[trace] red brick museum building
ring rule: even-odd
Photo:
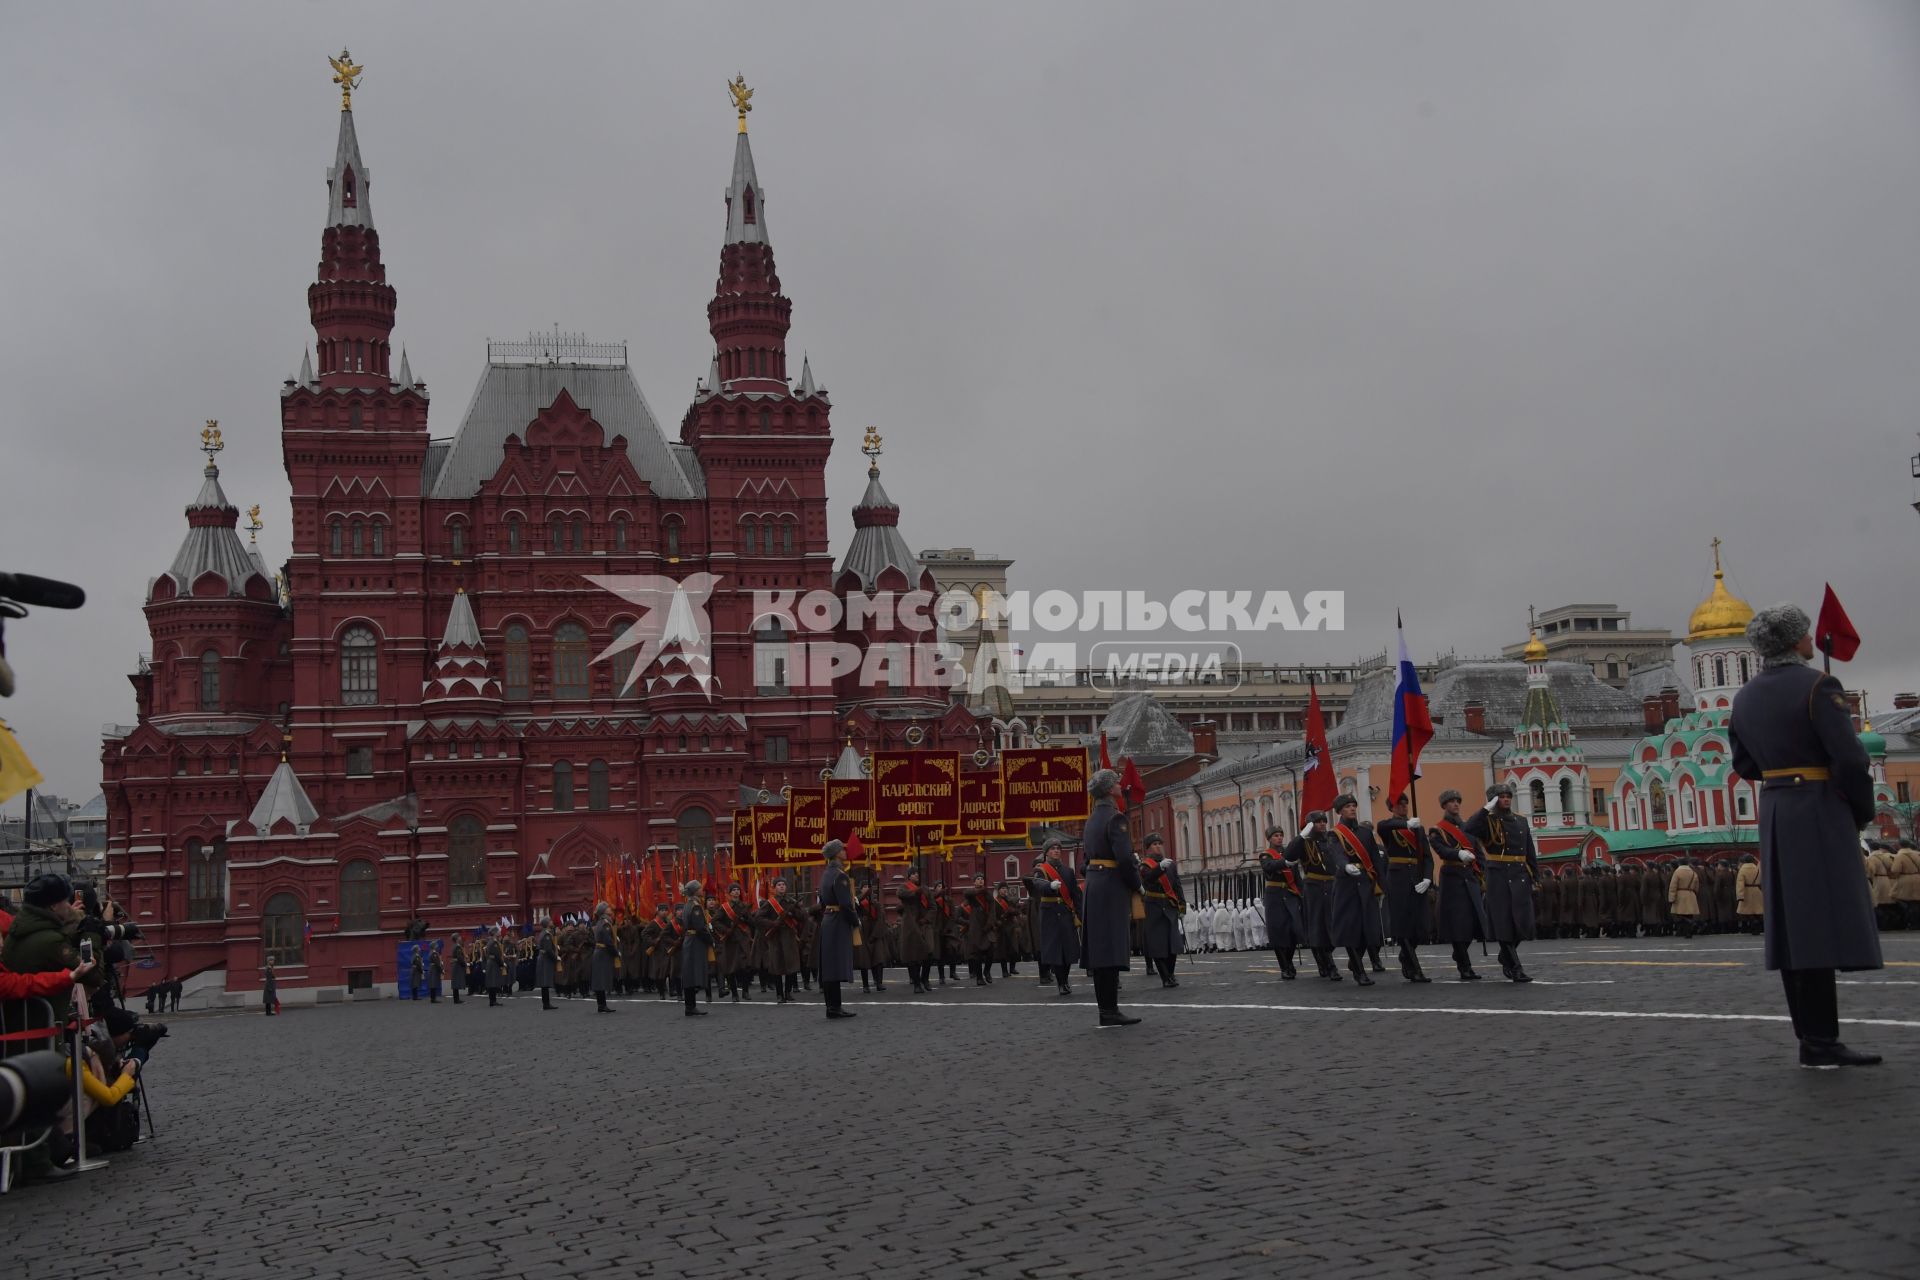
[[[216,468],[217,432],[178,553],[147,591],[151,654],[133,676],[138,722],[110,729],[102,747],[110,891],[143,926],[164,977],[224,968],[229,990],[253,990],[269,954],[284,989],[392,983],[397,943],[416,918],[436,937],[508,916],[521,921],[589,905],[594,867],[605,858],[713,852],[743,796],[813,783],[850,741],[861,753],[918,742],[971,752],[991,742],[991,727],[942,690],[920,685],[813,684],[787,660],[792,633],[754,614],[754,590],[868,591],[931,588],[932,578],[910,552],[873,466],[851,544],[837,568],[826,530],[831,401],[806,366],[790,376],[786,344],[792,302],[782,293],[743,113],[734,149],[716,291],[706,310],[715,357],[673,440],[660,427],[618,347],[569,336],[490,346],[485,370],[450,435],[430,434],[430,394],[391,344],[399,294],[389,281],[351,108],[343,105],[309,310],[316,343],[280,392],[282,449],[290,490],[292,552],[281,584],[242,535]],[[646,611],[587,577],[636,574],[710,583],[711,666],[671,645],[626,688],[635,652],[608,649]],[[843,632],[837,639],[891,645],[900,636]]]

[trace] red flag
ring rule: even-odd
[[[1123,758],[1120,790],[1129,805],[1136,805],[1144,802],[1146,791],[1143,778],[1131,757]]]
[[[1302,782],[1301,817],[1304,825],[1307,813],[1317,810],[1330,811],[1338,792],[1330,750],[1328,746],[1324,719],[1317,694],[1317,687],[1310,682],[1310,697],[1305,726],[1305,739],[1307,758]]]
[[[1100,762],[1099,767],[1103,769],[1112,769],[1113,765],[1109,755],[1107,737],[1104,731],[1100,734]]]
[[[850,864],[862,861],[865,856],[863,844],[857,831],[850,833],[845,845],[846,860]]]
[[[1830,584],[1826,587],[1815,630],[1815,646],[1833,659],[1844,662],[1851,661],[1859,649],[1860,637],[1837,598]]]

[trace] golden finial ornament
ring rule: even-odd
[[[864,434],[861,452],[870,459],[869,477],[877,477],[879,473],[876,461],[882,452],[882,437],[875,426],[869,425]]]
[[[1731,594],[1726,588],[1720,554],[1721,540],[1716,536],[1710,543],[1714,560],[1713,587],[1709,597],[1696,607],[1689,619],[1688,643],[1706,639],[1729,638],[1742,636],[1755,611],[1745,601]]]
[[[257,534],[264,526],[260,519],[261,506],[256,503],[249,507],[247,514],[249,518],[248,530],[250,535],[250,545],[257,543]]]
[[[750,101],[755,91],[746,85],[743,74],[737,74],[735,78],[727,84],[738,118],[738,133],[747,133],[746,116],[753,108]]]
[[[221,433],[217,420],[208,419],[200,434],[201,442],[200,449],[207,457],[209,466],[213,465],[215,455],[224,449]]]
[[[335,73],[331,80],[342,88],[342,112],[351,111],[351,94],[359,85],[364,67],[353,63],[349,52],[345,47],[337,58],[329,56],[329,61]]]

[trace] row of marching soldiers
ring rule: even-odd
[[[1442,816],[1428,824],[1411,815],[1404,792],[1390,800],[1390,816],[1371,828],[1359,823],[1356,796],[1336,796],[1331,814],[1314,810],[1299,833],[1273,828],[1260,860],[1266,929],[1284,980],[1296,979],[1296,952],[1305,948],[1323,980],[1341,980],[1335,952],[1344,952],[1347,971],[1360,986],[1374,985],[1371,973],[1384,972],[1380,952],[1387,937],[1396,943],[1402,977],[1413,983],[1428,983],[1416,948],[1435,939],[1448,944],[1461,981],[1479,981],[1469,953],[1473,942],[1496,944],[1503,976],[1516,983],[1531,982],[1520,960],[1519,945],[1536,937],[1535,888],[1541,877],[1529,821],[1512,810],[1513,789],[1505,783],[1488,787],[1484,806],[1463,817],[1463,795],[1450,789],[1441,794]]]
[[[606,996],[648,994],[665,999],[718,992],[736,1003],[752,999],[756,989],[783,1004],[815,986],[821,905],[802,899],[782,877],[759,904],[747,901],[739,884],[730,886],[723,898],[689,882],[678,905],[660,904],[648,920],[617,913],[567,915],[517,939],[494,927],[481,939],[454,938],[449,962],[455,990],[487,995],[491,1005],[514,988],[540,991],[543,1007],[554,1009],[553,997],[596,996],[604,1009]],[[1033,915],[1010,884],[991,887],[978,875],[970,889],[952,894],[944,883],[927,889],[911,874],[897,892],[897,913],[889,913],[870,883],[859,890],[854,910],[860,926],[853,962],[865,991],[886,991],[886,969],[904,967],[916,994],[958,981],[962,962],[976,986],[1018,973],[1018,963],[1034,952]],[[705,930],[706,964],[687,964],[689,931]],[[436,990],[439,977],[438,950],[427,959]],[[686,906],[698,901],[703,910],[690,915]],[[701,970],[688,981],[688,967]]]
[[[1647,864],[1568,866],[1556,874],[1549,871],[1536,886],[1536,913],[1541,936],[1562,938],[1624,938],[1664,936],[1690,937],[1699,933],[1762,932],[1764,901],[1758,860],[1751,854],[1732,860],[1679,859]]]

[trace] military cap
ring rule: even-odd
[[[1351,793],[1342,793],[1336,797],[1331,808],[1336,812],[1350,805],[1357,805],[1357,798]]]
[[[823,861],[832,862],[843,860],[845,853],[845,843],[838,839],[828,841],[823,847],[822,852]]]
[[[1160,845],[1164,843],[1162,837],[1156,833],[1146,835],[1143,843],[1143,847],[1152,847]]]
[[[1325,822],[1329,819],[1325,810],[1315,810],[1307,813],[1304,821],[1309,825],[1318,822]]]
[[[1281,826],[1276,825],[1269,828],[1265,834],[1268,839],[1276,835],[1285,836],[1290,836],[1292,833],[1287,829]]]
[[[1746,626],[1746,637],[1763,660],[1774,659],[1790,653],[1811,628],[1811,621],[1806,613],[1793,603],[1782,603],[1758,611]]]
[[[1110,795],[1119,782],[1119,775],[1115,770],[1102,768],[1094,772],[1088,781],[1088,793],[1096,799]]]
[[[1452,801],[1463,801],[1464,798],[1460,790],[1450,788],[1440,792],[1439,803],[1443,806]]]
[[[1485,797],[1490,800],[1502,796],[1509,798],[1514,797],[1514,789],[1510,783],[1500,782],[1486,788]]]

